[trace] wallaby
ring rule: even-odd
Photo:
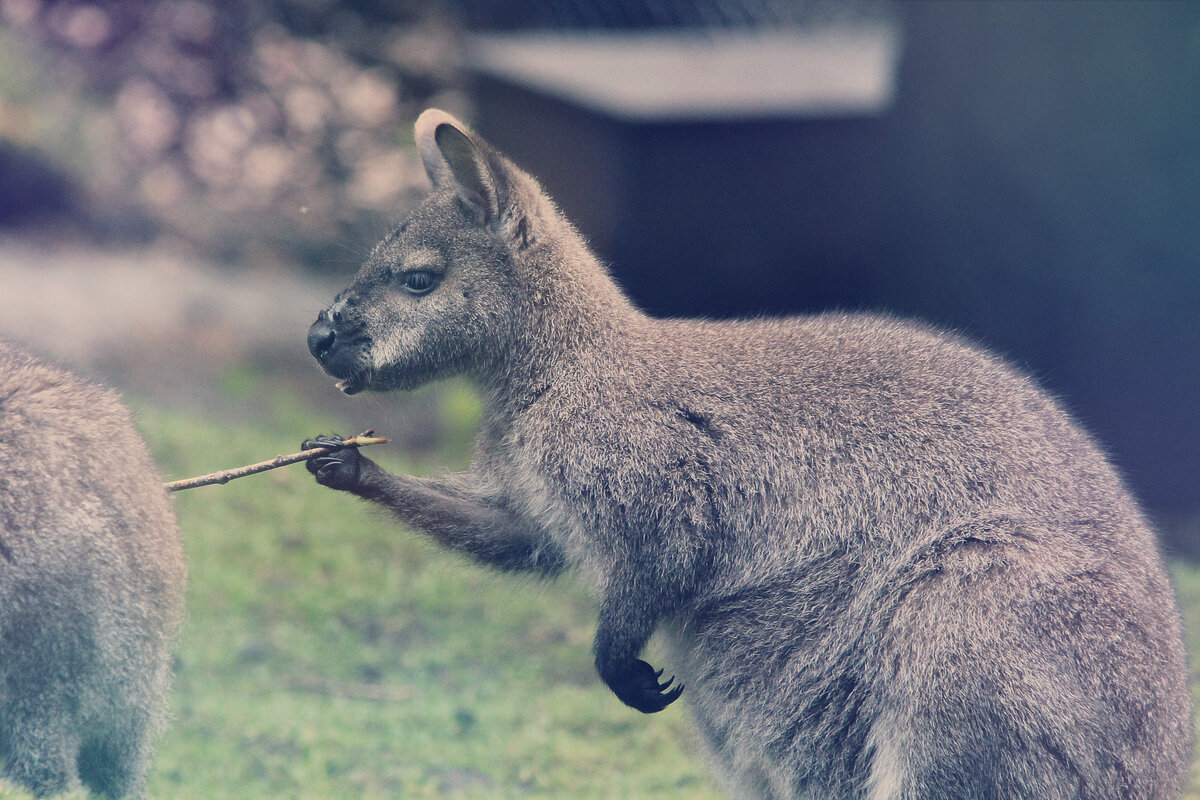
[[[883,316],[835,313],[790,319],[716,322],[648,318],[630,303],[535,181],[446,113],[429,109],[416,122],[416,143],[435,190],[371,254],[353,281],[310,327],[308,347],[343,391],[409,389],[444,376],[465,375],[478,386],[484,405],[475,458],[467,472],[436,479],[390,474],[351,448],[308,461],[319,483],[377,502],[446,546],[503,569],[548,573],[577,566],[594,578],[600,601],[594,660],[602,680],[628,706],[656,713],[683,694],[724,789],[734,798],[1037,798],[1178,798],[1190,751],[1192,720],[1180,614],[1150,526],[1094,442],[1028,377],[956,336]],[[638,658],[655,629],[661,630],[677,684]]]
[[[0,760],[3,776],[41,797],[77,788],[81,783],[109,799],[142,794],[153,740],[163,727],[174,640],[182,613],[185,564],[175,516],[155,464],[116,394],[0,342]]]

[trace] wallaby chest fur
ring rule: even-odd
[[[0,754],[4,776],[43,796],[85,785],[100,795],[114,798],[141,794],[154,738],[162,727],[175,633],[181,618],[185,565],[175,517],[157,469],[123,406],[113,393],[0,342]]]
[[[832,313],[804,318],[726,322],[648,319],[629,304],[534,182],[444,114],[426,112],[416,134],[436,192],[375,254],[309,333],[310,349],[347,391],[409,387],[446,374],[466,374],[478,383],[485,403],[476,457],[468,472],[436,480],[390,475],[351,449],[309,462],[319,481],[380,503],[445,545],[505,569],[583,569],[596,581],[601,607],[595,647],[598,672],[622,701],[645,712],[659,711],[680,693],[637,656],[653,631],[661,629],[706,750],[730,796],[750,798],[1178,798],[1191,744],[1191,710],[1179,613],[1151,529],[1100,450],[1051,397],[1006,363],[953,335],[883,316]]]

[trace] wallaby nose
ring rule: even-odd
[[[310,328],[307,339],[308,348],[314,357],[322,363],[332,348],[337,336],[336,331],[330,323],[327,312],[322,311]]]

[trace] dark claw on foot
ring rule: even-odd
[[[655,671],[653,667],[644,661],[636,659],[624,674],[607,681],[614,692],[624,703],[644,713],[656,713],[675,701],[682,693],[685,686],[681,685],[670,688],[675,680],[673,676],[663,682],[659,681],[663,673],[662,669]]]

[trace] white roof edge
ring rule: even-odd
[[[884,113],[892,103],[901,45],[899,27],[885,22],[814,29],[642,32],[488,34],[471,38],[467,48],[467,65],[478,73],[503,79],[615,116],[638,121],[727,119],[741,117],[809,117],[870,116]]]

